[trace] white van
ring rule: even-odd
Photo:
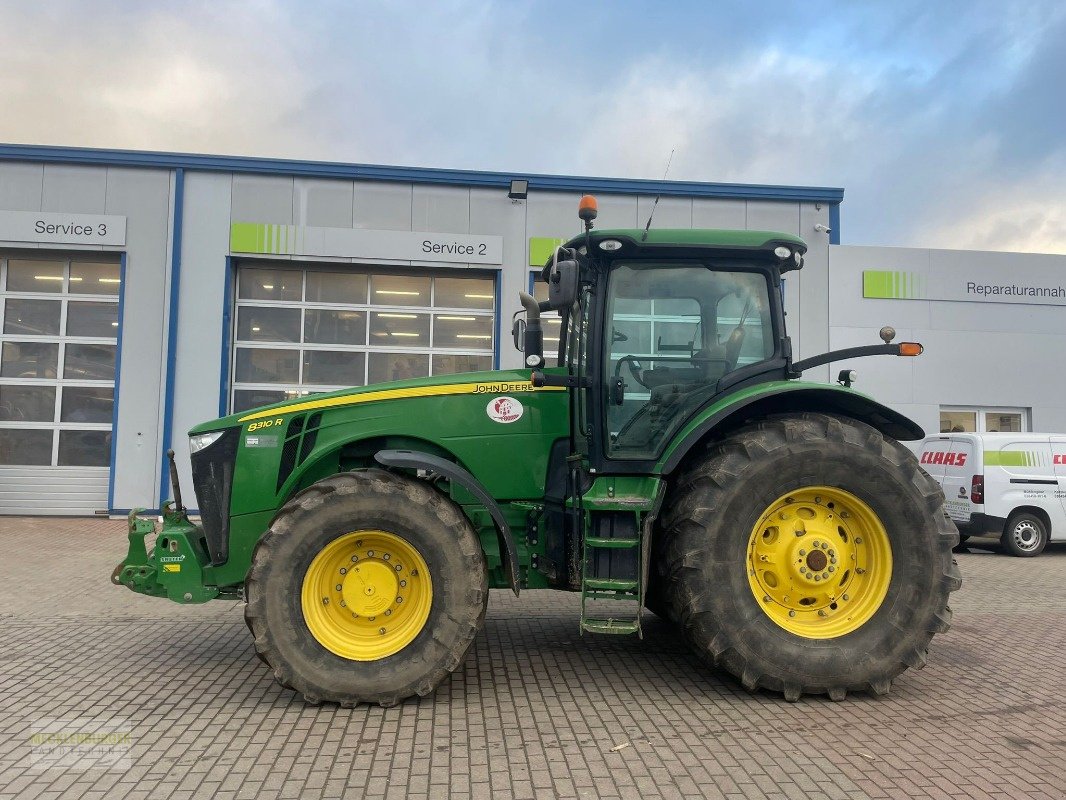
[[[1014,555],[1028,557],[1039,555],[1049,541],[1066,540],[1066,436],[1030,433],[951,433],[927,437],[922,441],[919,457],[921,465],[944,488],[947,512],[957,525],[964,540],[970,536],[994,535],[1001,538],[1003,546]]]

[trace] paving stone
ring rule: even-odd
[[[394,708],[310,706],[276,684],[252,650],[239,603],[229,600],[188,607],[135,595],[108,582],[110,571],[125,553],[124,525],[107,519],[0,518],[0,798],[188,797],[480,797],[642,798],[669,797],[897,798],[906,796],[1003,798],[1062,796],[1066,791],[1066,703],[1061,696],[1066,674],[1066,547],[1054,545],[1038,559],[1018,559],[975,547],[957,555],[965,587],[951,599],[955,614],[952,630],[934,639],[926,669],[902,674],[887,698],[852,695],[841,705],[816,696],[790,705],[771,693],[749,694],[693,657],[670,626],[648,615],[644,640],[577,635],[578,597],[558,592],[491,593],[487,622],[464,665],[431,697],[407,701]],[[130,726],[132,766],[120,771],[35,770],[28,743],[35,722],[57,718],[114,719]]]

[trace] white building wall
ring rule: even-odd
[[[117,444],[114,480],[114,506],[153,505],[158,478],[158,455],[161,445],[160,406],[162,398],[166,285],[169,259],[168,238],[171,215],[171,171],[119,167],[1,162],[0,167],[0,211],[38,211],[127,216],[126,246],[120,247],[93,245],[56,245],[0,241],[4,251],[125,253],[124,318],[120,323],[121,359],[118,396],[119,420],[115,433]],[[107,490],[95,481],[81,489],[74,470],[68,492],[81,510],[107,510]],[[0,469],[0,480],[8,491],[17,490],[7,469]]]
[[[998,275],[1004,284],[1066,285],[1066,256],[1034,254],[854,246],[832,246],[829,260],[830,344],[833,349],[879,343],[878,332],[882,324],[896,327],[899,341],[918,341],[925,345],[925,353],[917,358],[876,357],[831,364],[832,375],[850,365],[860,374],[856,387],[918,421],[929,433],[939,432],[939,407],[953,405],[1030,408],[1033,431],[1066,433],[1066,371],[1060,368],[1066,348],[1066,297],[1060,305],[1036,304],[1018,296],[1007,303],[974,296],[974,300],[914,299],[875,299],[863,297],[863,270],[904,271],[962,285],[976,276]]]

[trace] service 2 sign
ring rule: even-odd
[[[236,222],[231,224],[231,252],[283,255],[341,257],[389,260],[486,264],[502,265],[503,237],[493,235],[337,228]]]
[[[126,243],[126,217],[113,215],[93,215],[41,212],[0,211],[0,241],[26,243],[41,243],[75,245],[99,245],[122,246]]]

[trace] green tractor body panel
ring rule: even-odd
[[[411,451],[451,461],[471,476],[497,504],[492,511],[454,480],[438,484],[462,509],[480,536],[492,587],[510,587],[502,548],[506,542],[491,513],[507,522],[520,569],[517,583],[524,587],[581,588],[561,574],[563,557],[542,531],[553,472],[566,473],[575,456],[560,461],[558,444],[574,445],[571,427],[573,375],[563,367],[541,370],[547,384],[533,385],[531,369],[483,372],[408,380],[318,394],[238,413],[195,426],[189,436],[218,433],[223,437],[192,456],[195,487],[203,525],[193,527],[179,511],[164,509],[162,530],[146,534],[145,521],[131,520],[129,552],[112,579],[137,592],[193,603],[236,594],[246,578],[256,544],[283,505],[313,483],[343,471],[381,468],[374,455],[383,451]],[[724,419],[741,419],[745,409],[762,402],[760,413],[806,408],[826,408],[857,416],[901,439],[918,426],[849,388],[777,379],[771,375],[713,396],[667,439],[654,458],[639,463],[609,462],[590,470],[577,508],[571,496],[554,498],[556,514],[577,514],[593,547],[619,549],[630,537],[611,542],[591,529],[600,524],[630,526],[635,542],[638,529],[654,517],[665,491],[665,480],[695,443],[709,436]],[[800,267],[806,245],[793,235],[767,231],[649,230],[596,230],[590,239],[574,238],[572,247],[596,246],[615,238],[619,258],[690,259],[706,257],[772,261],[781,272]],[[228,448],[224,470],[196,469],[224,444]],[[772,255],[785,247],[796,259]],[[144,536],[155,537],[154,549],[145,546]],[[589,403],[602,402],[589,392]]]

